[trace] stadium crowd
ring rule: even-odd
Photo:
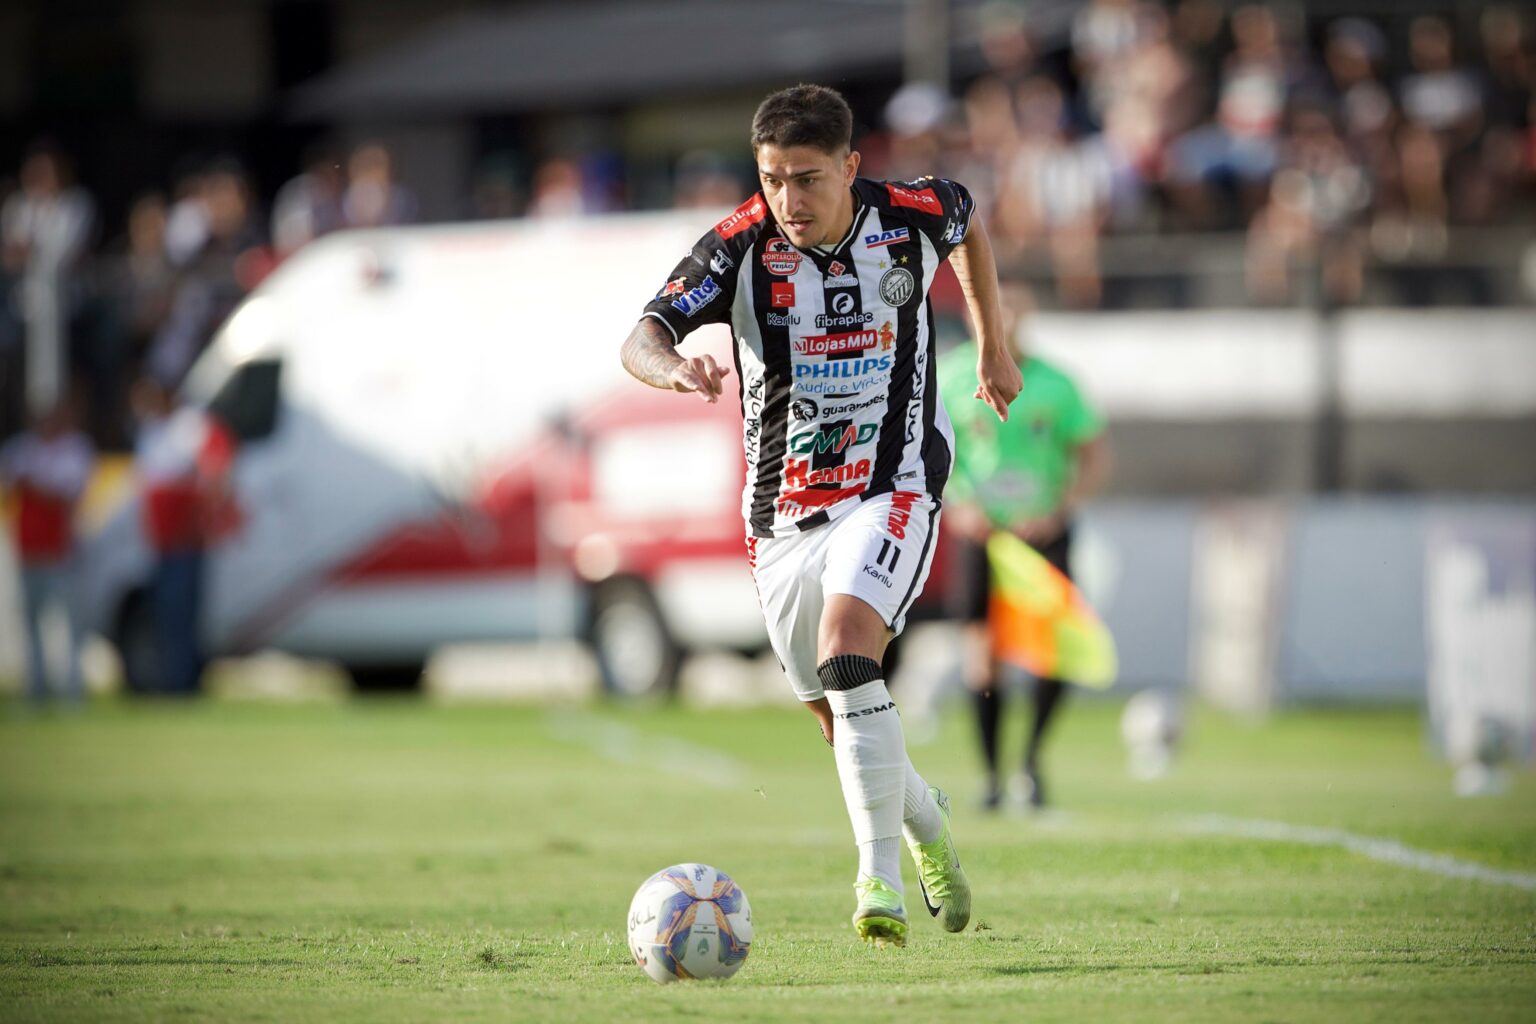
[[[997,3],[985,7],[982,39],[986,70],[963,83],[955,100],[933,86],[905,86],[880,110],[862,112],[875,127],[858,141],[871,177],[943,174],[966,182],[989,213],[1005,271],[1043,263],[1047,304],[1086,309],[1115,304],[1104,254],[1112,236],[1243,237],[1245,295],[1255,303],[1288,303],[1315,291],[1340,304],[1359,301],[1370,266],[1401,266],[1393,302],[1419,299],[1412,270],[1444,254],[1453,228],[1532,222],[1536,198],[1536,32],[1529,8],[1487,5],[1475,21],[1422,15],[1385,22],[1352,16],[1310,22],[1293,6],[1213,0],[1093,0],[1079,9],[1065,46],[1044,46],[1032,35],[1021,4]],[[8,181],[0,168],[0,410],[0,438],[20,429],[28,334],[53,331],[69,387],[52,386],[36,365],[27,368],[33,386],[76,395],[96,443],[111,449],[128,444],[128,383],[142,374],[174,387],[234,303],[281,260],[320,234],[341,228],[405,223],[417,218],[417,201],[382,144],[312,151],[298,175],[268,196],[259,196],[238,161],[214,160],[135,200],[121,225],[100,222],[88,184],[73,181],[68,153],[40,141]],[[521,177],[494,152],[483,161],[470,190],[470,216],[570,216],[629,207],[621,159],[557,154]],[[729,205],[752,186],[738,155],[694,153],[677,163],[671,196],[679,206]],[[1461,300],[1488,301],[1472,279]]]

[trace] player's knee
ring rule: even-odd
[[[825,691],[847,691],[883,679],[883,671],[879,662],[872,658],[861,655],[834,655],[822,661],[817,670],[819,679]]]

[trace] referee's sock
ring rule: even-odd
[[[826,659],[817,670],[835,720],[833,745],[838,772],[860,857],[859,878],[875,877],[902,893],[900,857],[909,768],[901,722],[876,661],[863,656],[843,655]]]

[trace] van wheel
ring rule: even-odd
[[[670,696],[676,689],[683,652],[667,628],[655,599],[644,583],[633,579],[615,579],[601,584],[591,596],[587,627],[587,638],[599,665],[604,691],[609,694],[629,698]]]
[[[425,664],[422,660],[388,665],[346,666],[346,671],[352,680],[354,688],[358,693],[373,694],[402,693],[416,692],[421,689]]]
[[[115,641],[122,664],[125,684],[131,693],[144,694],[160,692],[164,687],[155,613],[149,594],[143,591],[137,591],[129,596],[119,615]]]

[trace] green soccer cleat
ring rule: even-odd
[[[907,918],[900,895],[888,884],[877,878],[866,878],[855,883],[858,904],[853,916],[853,923],[860,938],[881,947],[889,943],[899,947],[905,945],[908,928]]]
[[[971,888],[956,851],[951,833],[949,804],[946,793],[935,787],[930,787],[930,792],[941,811],[942,827],[940,835],[929,843],[908,842],[916,866],[925,904],[931,915],[939,919],[942,928],[950,932],[960,932],[968,925],[971,909]]]

